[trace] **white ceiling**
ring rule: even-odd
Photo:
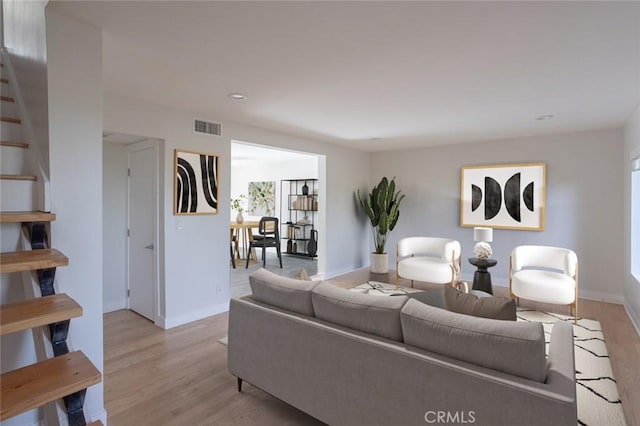
[[[144,141],[149,139],[148,137],[112,132],[103,132],[103,142],[121,144],[131,144]]]
[[[317,156],[296,152],[272,148],[245,143],[234,142],[231,145],[231,156],[232,162],[241,162],[245,163],[254,162],[264,163],[285,162],[293,162],[309,160],[315,160]]]
[[[640,100],[640,3],[634,2],[252,2],[53,1],[49,7],[104,29],[104,89],[154,102],[192,110],[213,119],[231,120],[371,151],[557,133],[621,126]],[[247,101],[233,101],[226,96],[231,92],[247,93]],[[547,113],[557,118],[541,122],[533,119]]]

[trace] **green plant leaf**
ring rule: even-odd
[[[358,201],[367,215],[371,223],[372,227],[375,249],[376,253],[385,253],[384,249],[388,234],[396,226],[399,216],[399,209],[404,196],[400,191],[396,191],[395,177],[390,181],[384,176],[380,181],[364,199],[358,189],[357,193]]]
[[[388,187],[387,196],[385,203],[385,207],[386,207],[388,213],[390,212],[393,201],[395,196],[394,191],[395,193],[395,181],[391,180]]]
[[[378,232],[383,235],[386,235],[388,232],[388,216],[386,211],[383,211],[380,215],[380,221],[378,226],[379,228]]]

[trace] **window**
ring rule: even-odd
[[[631,274],[640,282],[640,157],[632,160],[631,175]]]

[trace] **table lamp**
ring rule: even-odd
[[[474,227],[474,240],[476,244],[473,251],[475,256],[482,259],[487,259],[492,255],[492,251],[491,247],[489,243],[493,241],[493,229],[486,227]]]

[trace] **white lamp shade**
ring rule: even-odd
[[[474,227],[474,241],[479,242],[492,242],[493,236],[493,230],[492,228],[482,227]]]

